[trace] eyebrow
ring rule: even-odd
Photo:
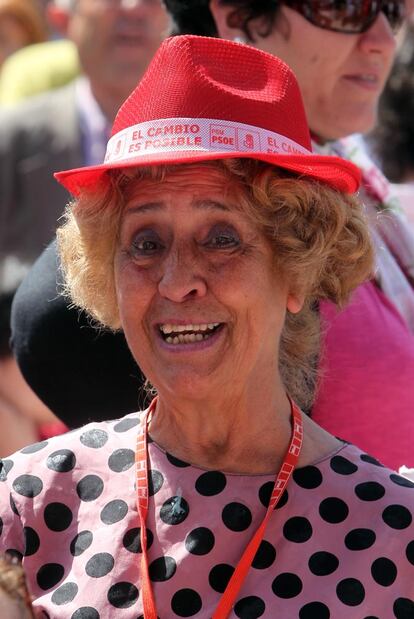
[[[204,199],[193,202],[192,206],[199,210],[204,210],[211,211],[218,210],[224,212],[228,212],[232,209],[220,202],[214,200]],[[127,208],[126,213],[127,215],[132,214],[142,214],[150,212],[162,211],[166,208],[163,202],[149,202],[135,207]]]

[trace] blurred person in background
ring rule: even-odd
[[[30,596],[27,589],[25,574],[23,569],[17,557],[7,553],[0,556],[0,606],[2,619],[33,619],[34,615],[32,610]]]
[[[167,24],[167,16],[159,0],[78,0],[67,3],[66,9],[61,3],[55,7],[55,14],[59,13],[61,26],[77,49],[83,74],[68,85],[28,99],[12,108],[0,110],[0,280],[1,310],[4,317],[2,339],[6,338],[9,323],[11,299],[21,277],[52,238],[59,218],[68,199],[68,193],[53,180],[53,172],[58,169],[95,163],[101,160],[105,151],[109,128],[116,111],[140,78],[163,38]],[[15,387],[13,382],[5,380],[2,386],[4,398],[10,400],[14,398]],[[19,432],[21,416],[15,415],[16,436],[21,436],[21,445],[27,444],[26,435]],[[7,358],[7,365],[17,369],[10,349]],[[10,419],[7,425],[10,436],[14,434]],[[131,359],[129,352],[125,352],[123,358]],[[38,371],[43,371],[39,362]]]
[[[47,40],[47,26],[40,9],[35,0],[0,0],[0,69],[7,58],[16,51],[26,46]]]
[[[361,197],[365,203],[376,248],[377,265],[375,278],[357,288],[348,307],[339,314],[332,304],[322,301],[319,305],[322,339],[320,357],[314,360],[322,377],[310,412],[318,423],[334,434],[358,444],[393,468],[413,463],[414,411],[414,241],[406,225],[391,207],[390,187],[379,170],[359,148],[351,134],[369,131],[376,122],[378,100],[391,69],[396,47],[395,35],[404,20],[404,0],[385,2],[350,0],[344,1],[256,2],[248,0],[165,0],[166,7],[173,19],[173,34],[200,34],[242,41],[278,56],[290,65],[298,78],[316,151],[322,154],[343,156],[355,162],[364,173]],[[88,411],[97,419],[113,417],[114,402],[120,412],[120,404],[115,395],[122,391],[124,399],[122,413],[136,409],[137,392],[130,391],[131,408],[125,389],[117,388],[102,361],[95,366],[94,381],[90,379],[81,391],[64,389],[65,385],[79,386],[82,377],[77,362],[80,352],[65,346],[65,357],[60,354],[63,341],[69,341],[69,331],[59,330],[65,338],[47,337],[48,326],[54,324],[53,335],[69,312],[57,319],[56,303],[50,303],[56,294],[56,276],[52,272],[56,260],[52,249],[42,257],[22,286],[16,298],[13,325],[14,346],[23,372],[42,399],[71,426],[84,423],[82,403],[86,398],[95,405]],[[79,340],[76,313],[72,321],[72,339]],[[94,346],[82,349],[82,359],[91,357]],[[38,359],[48,367],[48,371],[38,372]],[[399,408],[398,421],[395,416],[395,401]],[[127,367],[120,374],[127,376],[131,368]],[[118,339],[112,350],[123,340]],[[377,216],[386,211],[387,217]]]
[[[10,309],[12,292],[1,292],[0,297],[0,431],[0,457],[7,455],[12,449],[19,449],[24,446],[65,430],[64,424],[57,419],[47,407],[36,395],[25,381],[10,351],[9,343],[10,331]]]
[[[399,203],[412,224],[414,224],[414,21],[412,17],[407,23],[403,37],[388,81],[380,100],[378,122],[374,130],[367,138],[368,144],[386,177],[393,183],[393,190],[399,199]]]

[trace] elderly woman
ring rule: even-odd
[[[299,2],[284,0],[163,0],[173,20],[173,32],[177,34],[201,34],[239,40],[280,57],[291,67],[298,79],[313,140],[313,151],[350,158],[361,168],[363,175],[360,197],[368,209],[377,258],[373,276],[356,288],[349,303],[341,312],[327,299],[318,303],[322,346],[314,364],[319,367],[321,378],[310,414],[316,422],[333,434],[356,444],[396,470],[402,465],[414,466],[414,380],[414,238],[394,207],[398,200],[386,180],[361,148],[361,141],[347,135],[370,130],[375,122],[378,100],[390,69],[395,51],[395,36],[404,14],[404,0],[306,0]],[[136,410],[140,377],[121,333],[102,330],[99,335],[89,326],[84,313],[68,309],[65,299],[56,293],[56,280],[60,286],[60,270],[56,271],[56,247],[55,243],[41,257],[20,288],[14,300],[13,323],[13,348],[25,378],[45,403],[72,428],[91,420],[104,420]],[[80,345],[82,349],[82,366],[76,361]],[[399,422],[395,417],[395,401],[399,403]],[[88,379],[81,381],[87,371]]]
[[[308,406],[317,349],[314,303],[323,298],[343,305],[353,288],[371,273],[372,253],[366,224],[358,202],[352,196],[360,177],[355,166],[336,157],[313,155],[298,86],[289,68],[273,56],[230,41],[186,36],[166,40],[139,85],[119,111],[103,165],[60,173],[57,178],[76,196],[58,236],[67,285],[74,303],[87,310],[98,323],[123,330],[133,355],[158,394],[148,409],[111,422],[95,423],[66,435],[27,448],[3,462],[1,491],[2,547],[22,554],[35,609],[50,617],[147,619],[184,617],[215,618],[347,619],[351,616],[406,619],[414,613],[413,484],[384,468],[372,457],[330,435],[301,413],[299,406]]]

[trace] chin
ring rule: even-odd
[[[154,385],[161,397],[164,395],[167,397],[173,396],[174,400],[192,400],[190,401],[204,400],[212,395],[212,388],[211,376],[199,376],[193,372],[189,373],[178,373],[164,378],[164,380],[150,382]]]

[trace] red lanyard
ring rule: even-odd
[[[213,615],[212,619],[226,619],[230,613],[239,592],[256,554],[258,548],[263,538],[267,523],[285,488],[298,461],[302,445],[303,431],[301,413],[295,403],[291,402],[292,420],[292,433],[290,443],[283,462],[275,481],[269,504],[263,520],[245,549],[241,558],[237,565]],[[147,429],[149,416],[155,411],[156,403],[155,397],[143,418],[138,432],[136,451],[136,475],[137,505],[140,522],[140,532],[142,552],[141,566],[142,580],[142,594],[144,619],[157,619],[157,613],[148,568],[148,559],[146,525],[149,498],[148,483],[148,468]]]

